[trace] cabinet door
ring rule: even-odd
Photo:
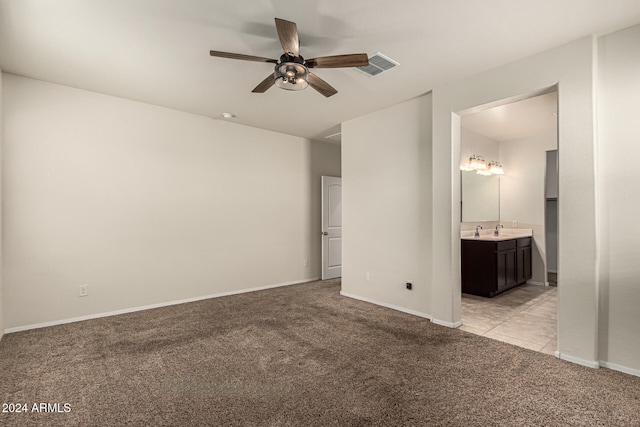
[[[495,276],[495,243],[486,241],[463,240],[461,250],[462,277],[462,292],[464,293],[488,297],[492,296],[496,293]]]
[[[528,280],[532,278],[532,247],[528,247],[524,249],[524,275],[526,280]]]
[[[517,251],[517,283],[520,284],[524,283],[532,277],[532,257],[531,246],[516,249]]]
[[[517,284],[516,271],[516,250],[511,250],[507,258],[507,271],[506,269],[507,277],[507,286],[512,287]]]
[[[516,283],[516,250],[500,251],[496,253],[497,273],[497,286],[499,291],[513,287]]]

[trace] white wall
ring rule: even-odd
[[[461,118],[460,157],[461,162],[466,161],[474,154],[483,156],[487,163],[493,160],[498,161],[500,153],[499,150],[499,142],[484,136],[464,127],[464,117]]]
[[[1,340],[4,334],[4,316],[3,293],[3,270],[4,272],[3,263],[3,243],[2,210],[2,203],[0,202],[0,340]],[[0,69],[0,201],[2,200],[2,177],[3,173],[2,168],[3,163],[2,159],[3,141],[3,109],[1,100],[3,96],[3,75]]]
[[[320,276],[320,250],[313,233],[320,228],[316,209],[320,195],[319,178],[312,175],[339,171],[339,150],[318,148],[322,155],[317,163],[312,160],[315,143],[299,138],[34,80],[4,74],[4,160],[5,328],[9,329],[101,313],[276,284],[307,280]],[[78,285],[89,285],[89,297],[78,298]],[[305,259],[312,260],[309,269],[302,266]]]
[[[640,157],[640,122],[638,118],[637,107],[640,95],[640,24],[631,28],[602,37],[599,41],[599,55],[598,156],[600,232],[598,237],[600,242],[601,305],[600,351],[601,359],[612,365],[632,368],[640,376],[640,265],[640,231],[637,220],[640,215],[640,175],[637,161]]]
[[[432,313],[434,318],[446,324],[457,325],[460,320],[460,264],[459,217],[460,207],[458,162],[460,157],[459,114],[512,102],[549,90],[557,85],[559,89],[559,250],[558,265],[559,319],[558,348],[560,357],[591,366],[598,366],[597,332],[598,326],[598,274],[597,269],[594,128],[594,43],[592,38],[586,38],[449,85],[433,89],[433,242]]]
[[[500,221],[506,227],[512,227],[512,221],[517,220],[519,228],[532,229],[534,242],[532,254],[533,268],[531,281],[541,284],[546,283],[546,249],[545,226],[545,199],[546,151],[557,149],[557,131],[553,130],[537,135],[522,139],[501,142],[499,147],[500,153],[499,160],[505,168],[505,175],[500,177]]]
[[[431,95],[421,97],[342,124],[343,248],[342,294],[367,300],[425,316],[429,315],[430,279],[430,205]],[[413,281],[413,291],[406,290],[406,281]],[[365,281],[365,272],[371,272],[371,281]]]

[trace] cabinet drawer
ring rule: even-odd
[[[524,247],[531,246],[531,237],[527,237],[525,238],[521,238],[517,239],[517,247]]]
[[[516,240],[508,240],[504,241],[496,242],[496,251],[498,252],[516,248]]]

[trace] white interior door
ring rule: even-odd
[[[341,277],[341,256],[342,252],[341,239],[341,228],[342,224],[341,205],[342,196],[341,189],[341,178],[337,177],[322,176],[322,280]]]

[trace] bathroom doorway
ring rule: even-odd
[[[490,298],[463,293],[461,299],[462,330],[474,333],[553,355],[557,349],[557,287],[550,286],[557,275],[557,163],[558,144],[557,89],[541,95],[461,116],[461,169],[470,156],[482,157],[486,163],[499,163],[505,174],[499,176],[499,214],[497,218],[485,218],[481,221],[461,217],[461,232],[465,233],[480,227],[486,233],[530,230],[532,239],[531,252],[531,277],[525,283]],[[547,175],[552,170],[551,165],[555,166],[555,185]],[[550,151],[552,159],[548,159]]]

